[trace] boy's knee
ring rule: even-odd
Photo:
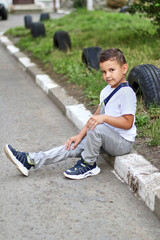
[[[103,133],[102,126],[103,128],[103,124],[99,124],[92,130],[93,129],[88,130],[87,135],[87,136],[92,137],[97,136],[101,134],[102,131]]]

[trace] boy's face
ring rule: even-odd
[[[125,79],[125,75],[128,69],[128,65],[126,64],[121,65],[115,60],[109,60],[102,63],[100,63],[100,68],[103,75],[103,79],[113,88],[115,88],[121,84],[121,83],[126,81]]]

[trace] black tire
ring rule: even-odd
[[[30,29],[31,27],[32,21],[32,17],[30,15],[26,15],[24,18],[25,28]]]
[[[62,51],[68,51],[66,50],[71,49],[71,42],[70,37],[68,33],[64,31],[58,31],[54,34],[53,39],[53,44],[55,48],[57,48]]]
[[[102,50],[102,48],[98,47],[91,47],[87,48],[84,48],[82,54],[82,61],[86,67],[88,67],[91,71],[91,67],[92,68],[96,70],[100,69],[99,68],[99,54]]]
[[[45,27],[43,23],[41,22],[35,22],[37,23],[32,23],[31,26],[31,33],[34,38],[41,36],[43,36],[43,38],[46,34]]]
[[[156,104],[160,105],[160,69],[155,66],[151,64],[146,64],[142,65],[139,65],[134,67],[130,72],[128,78],[129,83],[133,89],[136,93],[138,95],[142,94],[146,105],[148,106],[151,104]]]
[[[8,13],[7,9],[4,9],[2,13],[2,20],[7,20],[8,18]]]
[[[40,21],[44,21],[50,19],[50,17],[49,13],[41,13],[40,16]]]

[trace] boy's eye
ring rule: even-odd
[[[110,72],[113,72],[114,70],[115,69],[110,69]]]

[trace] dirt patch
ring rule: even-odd
[[[138,138],[137,136],[135,143],[135,148],[139,154],[144,156],[145,158],[151,162],[151,164],[152,164],[160,170],[160,146],[150,146],[146,143],[146,139],[142,138]]]
[[[81,103],[83,103],[86,108],[87,109],[91,111],[91,113],[94,113],[97,108],[97,106],[94,106],[90,105],[90,101],[87,97],[83,92],[83,88],[73,83],[67,82],[68,79],[63,75],[55,73],[51,68],[45,68],[44,65],[37,60],[32,57],[31,54],[27,54],[32,60],[34,62],[47,74],[55,81],[66,90],[67,94],[72,96],[76,99]],[[160,146],[154,146],[156,147],[150,146],[148,145],[145,138],[138,138],[137,136],[134,146],[135,150],[141,155],[149,161],[156,167],[160,170]]]

